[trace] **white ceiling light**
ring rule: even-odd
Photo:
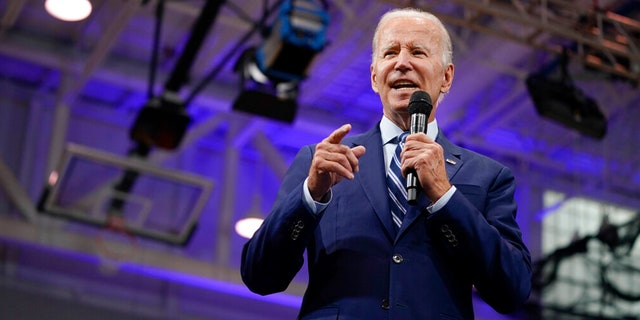
[[[86,18],[90,15],[92,10],[92,6],[89,0],[46,0],[45,4],[45,8],[49,14],[58,19],[65,21],[78,21],[82,20]]]
[[[248,217],[238,221],[235,225],[235,230],[237,234],[244,238],[250,239],[257,230],[261,225],[264,219],[256,217]]]

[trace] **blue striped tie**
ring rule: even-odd
[[[398,231],[401,226],[403,219],[407,211],[408,204],[407,200],[406,181],[401,172],[400,163],[400,154],[404,146],[406,136],[408,135],[408,132],[404,132],[399,136],[395,138],[392,142],[398,142],[394,155],[390,163],[390,169],[387,175],[387,185],[390,198],[390,208],[394,224],[397,228]]]

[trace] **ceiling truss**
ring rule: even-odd
[[[440,10],[443,6],[436,1],[426,0],[388,0],[398,6],[415,6],[434,12],[445,22],[471,30],[503,38],[553,53],[560,54],[568,48],[571,57],[580,61],[589,67],[637,84],[640,80],[640,21],[625,15],[633,12],[615,13],[616,9],[623,11],[640,10],[636,8],[617,8],[614,1],[601,1],[598,7],[593,6],[593,1],[542,0],[529,1],[513,0],[492,1],[488,0],[451,0],[458,9],[453,11],[448,3],[446,10]]]

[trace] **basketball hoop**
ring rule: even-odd
[[[106,274],[113,274],[117,273],[121,265],[126,262],[134,259],[138,250],[138,245],[136,236],[127,230],[125,220],[123,216],[118,214],[108,214],[105,226],[98,234],[96,240],[98,255],[101,259],[101,270]]]

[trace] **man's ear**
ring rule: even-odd
[[[448,64],[448,65],[444,72],[443,78],[443,82],[441,86],[440,92],[443,94],[449,92],[450,89],[453,81],[455,68],[453,64]]]
[[[370,68],[370,73],[371,85],[372,89],[375,93],[379,93],[377,81],[377,74],[375,73],[373,65],[371,65]]]

